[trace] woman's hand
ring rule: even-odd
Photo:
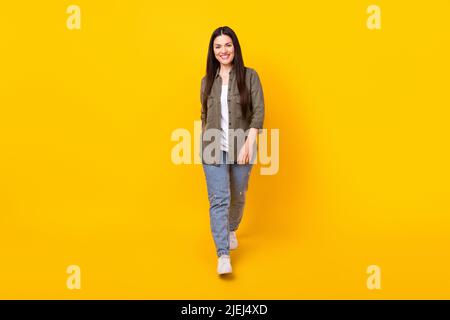
[[[258,132],[258,129],[254,128],[250,128],[248,136],[243,146],[242,146],[238,156],[237,163],[240,164],[246,164],[250,162],[253,158],[254,146],[256,140],[256,136]]]

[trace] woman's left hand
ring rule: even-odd
[[[250,128],[250,130],[247,138],[239,153],[237,161],[238,164],[246,164],[250,162],[253,158],[254,146],[254,144],[256,140],[256,135],[258,131],[258,129],[254,128]]]

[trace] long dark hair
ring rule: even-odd
[[[245,82],[245,74],[246,70],[244,64],[240,45],[237,37],[234,31],[228,26],[218,27],[212,34],[209,43],[206,68],[206,79],[202,101],[202,106],[207,113],[207,98],[210,94],[218,67],[220,69],[220,63],[216,58],[214,52],[213,44],[216,37],[222,35],[227,35],[232,39],[234,50],[233,68],[235,69],[235,75],[236,77],[238,90],[240,94],[240,102],[242,109],[242,113],[245,119],[247,107],[250,103],[250,99],[248,89]]]

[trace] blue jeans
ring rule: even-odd
[[[216,165],[210,164],[202,164],[205,175],[207,184],[208,195],[210,206],[209,212],[210,214],[210,225],[218,256],[225,254],[229,255],[229,232],[237,230],[242,219],[245,202],[245,196],[248,189],[248,183],[251,170],[253,164],[227,164],[227,160],[228,152],[221,150],[221,159],[220,164]]]

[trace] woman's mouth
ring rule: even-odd
[[[228,59],[230,55],[229,54],[227,55],[220,55],[220,57],[224,60]]]

